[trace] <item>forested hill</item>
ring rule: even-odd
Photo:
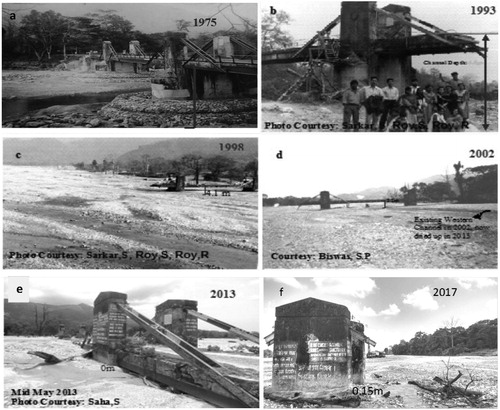
[[[4,335],[34,335],[41,336],[56,335],[59,329],[59,325],[64,324],[67,335],[76,335],[83,324],[89,330],[92,326],[93,314],[93,307],[82,303],[77,305],[53,305],[42,303],[10,303],[4,298]]]
[[[128,152],[118,157],[117,161],[121,163],[126,163],[133,160],[140,160],[145,154],[152,158],[156,157],[160,157],[167,160],[174,160],[186,155],[193,154],[200,155],[204,157],[219,155],[229,156],[236,161],[248,162],[257,157],[257,139],[253,138],[240,138],[236,139],[216,138],[178,138],[174,139],[167,139],[151,144],[142,144],[136,149]]]
[[[392,346],[392,353],[396,355],[426,355],[441,356],[456,355],[464,353],[471,353],[483,349],[497,349],[497,319],[492,320],[483,320],[475,323],[466,329],[460,326],[448,328],[441,328],[437,330],[432,334],[428,334],[420,331],[409,341],[401,340],[400,343]]]
[[[168,160],[177,159],[189,154],[200,154],[204,157],[220,155],[229,156],[236,161],[243,162],[248,162],[257,157],[257,138],[165,138],[161,139],[137,138],[98,138],[72,139],[68,138],[54,139],[27,139],[11,138],[4,140],[3,151],[4,164],[11,165],[46,166],[63,166],[83,162],[87,164],[95,160],[100,163],[104,160],[126,163],[131,160],[140,160],[144,155],[148,155],[152,158],[161,157]],[[16,156],[20,153],[21,157]]]

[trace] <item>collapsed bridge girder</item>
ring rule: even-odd
[[[248,407],[258,407],[259,404],[257,399],[245,390],[228,379],[215,368],[221,366],[178,336],[158,324],[132,309],[129,305],[121,303],[116,303],[117,308],[150,333],[154,335],[159,341],[166,345],[183,358],[204,372],[212,379],[234,397],[235,399],[240,401]]]
[[[101,292],[94,303],[93,340],[93,358],[106,364],[119,366],[171,386],[221,407],[259,407],[258,382],[254,375],[229,364],[221,365],[203,353],[190,343],[161,325],[136,311],[127,302],[127,295],[116,292]],[[162,353],[156,354],[153,348],[139,349],[129,345],[126,339],[127,331],[127,318],[131,319],[150,334],[177,354]]]

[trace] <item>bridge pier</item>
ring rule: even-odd
[[[98,361],[111,365],[117,365],[117,357],[116,350],[121,342],[125,340],[126,336],[126,316],[117,308],[116,303],[126,303],[127,295],[116,292],[101,292],[95,300],[94,305],[93,332],[92,338],[93,352],[93,358]]]
[[[320,209],[323,210],[329,209],[331,208],[330,199],[330,193],[327,191],[321,191],[320,194]]]
[[[191,316],[187,312],[188,309],[197,311],[197,301],[189,300],[168,300],[157,306],[154,320],[168,330],[185,340],[192,345],[196,347],[198,346],[198,323],[197,319]]]
[[[365,1],[359,2],[343,1],[341,11],[340,58],[349,58],[356,60],[353,65],[335,65],[335,72],[336,82],[341,89],[347,89],[351,80],[355,79],[368,85],[371,76],[377,76],[381,87],[385,86],[387,78],[393,78],[400,92],[404,85],[410,84],[411,77],[411,57],[404,55],[395,55],[394,50],[386,50],[391,53],[384,53],[384,50],[374,50],[373,45],[374,40],[410,38],[411,30],[402,23],[389,17],[376,13],[376,1]],[[395,5],[391,5],[382,8],[403,18],[410,16],[410,7]]]

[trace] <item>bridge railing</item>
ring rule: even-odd
[[[250,64],[253,65],[257,65],[257,57],[256,55],[248,56],[249,55],[241,56],[233,56],[235,55],[227,57],[217,56],[219,64],[227,63],[229,61],[233,64],[239,64],[246,65]]]

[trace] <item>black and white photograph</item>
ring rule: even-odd
[[[110,407],[131,408],[224,408],[259,407],[259,301],[260,278],[129,278],[83,277],[37,278],[31,277],[24,287],[30,298],[22,303],[16,301],[17,278],[5,279],[4,320],[4,368],[5,407],[24,408]]]
[[[257,138],[208,138],[37,138],[4,139],[3,195],[4,269],[256,269],[258,261],[258,177]]]
[[[264,178],[260,186],[263,196],[263,267],[269,269],[345,268],[408,269],[496,269],[498,265],[498,201],[497,196],[498,184],[496,152],[485,144],[462,139],[442,140],[426,134],[417,141],[408,142],[390,133],[382,145],[379,140],[367,139],[361,136],[338,140],[322,134],[304,141],[298,134],[285,137],[275,136],[272,140],[262,139]]]
[[[498,287],[497,278],[483,277],[393,277],[389,278],[280,277],[264,279],[264,308],[262,320],[263,333],[267,346],[264,352],[264,408],[324,408],[339,407],[386,408],[496,408],[498,379],[497,340]]]
[[[43,128],[49,127],[110,128],[160,127],[168,128],[257,128],[257,3],[2,3],[2,127]]]
[[[262,127],[264,131],[291,132],[498,132],[498,18],[495,5],[475,2],[423,1],[405,1],[394,3],[369,1],[365,2],[351,1],[315,2],[313,7],[304,7],[303,2],[280,2],[261,4],[262,16]]]

